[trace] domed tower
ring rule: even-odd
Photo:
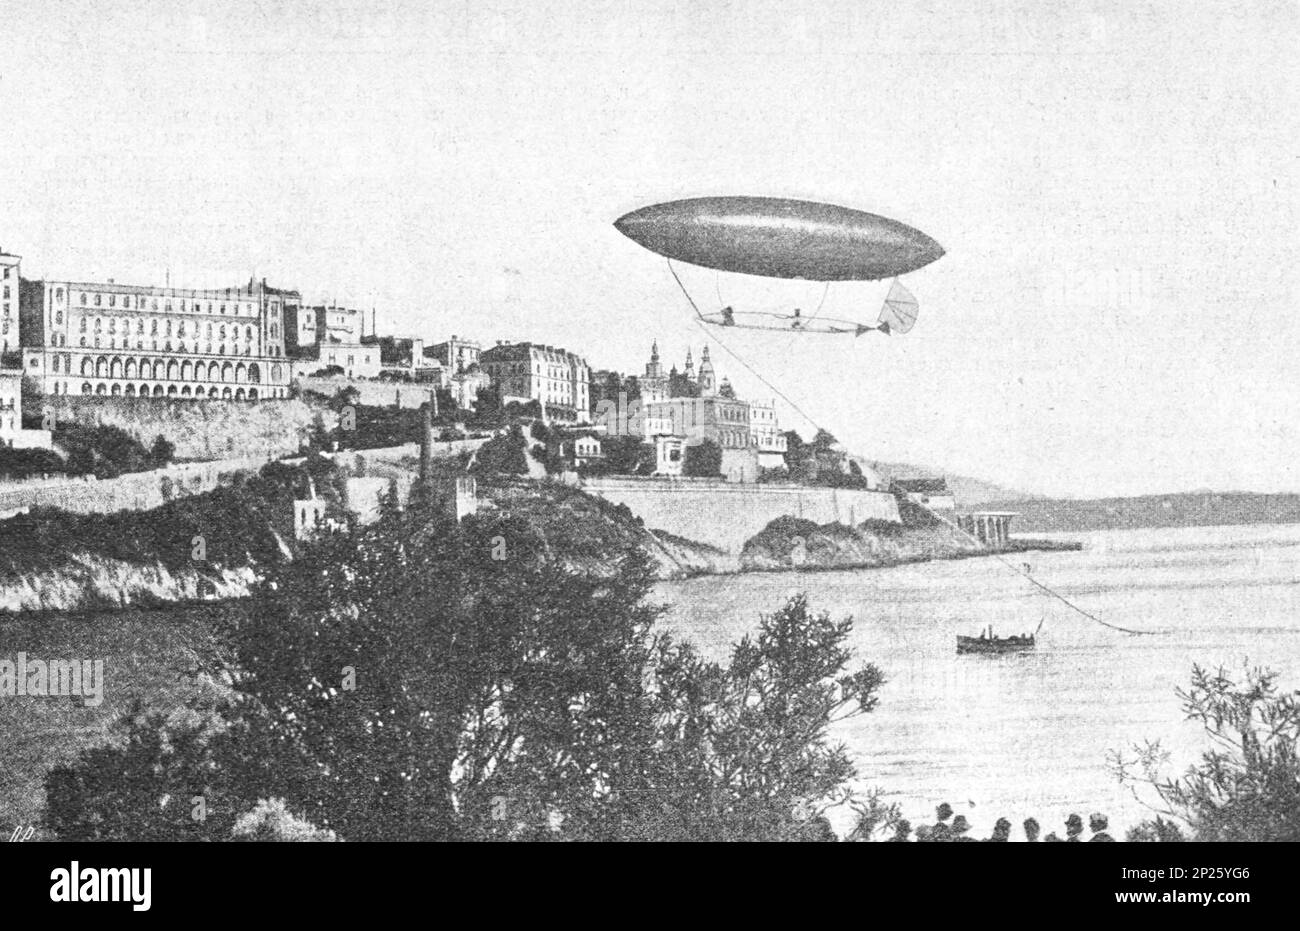
[[[646,366],[645,373],[645,378],[655,378],[662,377],[663,373],[659,352],[657,344],[657,340],[652,342],[652,351],[650,361]]]
[[[668,380],[663,371],[656,339],[652,344],[652,351],[650,360],[645,369],[645,373],[641,382],[641,395],[643,401],[656,401],[665,400],[668,395]]]
[[[688,347],[683,374],[686,378],[694,380],[696,374],[691,351]]]
[[[703,350],[697,383],[699,387],[701,396],[709,396],[716,393],[717,385],[714,370],[710,360],[708,348],[706,345]]]

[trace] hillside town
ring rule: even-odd
[[[248,463],[297,453],[310,426],[290,403],[303,397],[347,401],[371,410],[431,407],[446,421],[443,440],[481,443],[514,425],[540,424],[546,440],[526,451],[524,471],[555,476],[627,505],[647,487],[676,492],[664,530],[699,530],[698,521],[675,519],[679,513],[700,513],[690,497],[714,503],[723,493],[718,483],[743,486],[827,486],[877,495],[856,500],[850,516],[898,520],[894,494],[936,513],[983,544],[1007,545],[1010,513],[958,513],[942,478],[880,475],[865,459],[849,456],[828,434],[809,441],[782,427],[773,398],[740,398],[728,377],[717,371],[708,346],[687,348],[681,361],[666,363],[654,339],[642,372],[631,374],[596,366],[570,348],[503,338],[488,344],[455,334],[380,333],[377,311],[305,299],[303,290],[255,279],[218,289],[124,284],[114,280],[26,279],[20,255],[0,249],[3,284],[3,366],[0,370],[1,511],[10,515],[40,504],[93,508],[156,504],[157,495],[84,494],[57,486],[91,476],[99,452],[78,454],[55,434],[70,422],[85,427],[119,426],[143,446],[156,437],[172,449],[174,462],[146,457],[128,472],[231,459],[237,451]],[[840,520],[840,500],[826,508],[802,498],[773,505]],[[335,432],[333,447],[358,445],[359,435]],[[399,446],[418,437],[389,431],[389,445]],[[202,419],[202,448],[193,443],[195,417]],[[220,484],[215,471],[208,468],[206,482]]]

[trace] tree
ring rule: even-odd
[[[870,663],[851,673],[845,670],[852,655],[846,645],[853,619],[832,620],[828,613],[813,614],[804,595],[796,595],[778,611],[761,619],[759,633],[736,644],[727,667],[701,661],[692,646],[674,644],[666,637],[659,641],[654,678],[655,711],[662,748],[654,760],[657,791],[630,801],[640,818],[634,819],[656,839],[797,840],[824,836],[827,807],[854,801],[848,784],[856,772],[842,744],[830,744],[827,733],[830,723],[874,711],[884,676]]]
[[[69,423],[59,423],[54,432],[54,443],[68,451],[69,470],[75,474],[93,473],[98,478],[112,478],[124,473],[146,471],[155,467],[151,454],[135,436],[118,427],[110,425],[84,425]]]
[[[1249,668],[1240,684],[1221,669],[1211,672],[1198,665],[1193,667],[1191,688],[1177,690],[1187,719],[1200,724],[1213,744],[1179,779],[1160,776],[1160,770],[1169,757],[1154,741],[1134,748],[1132,757],[1111,753],[1112,766],[1119,777],[1135,794],[1142,788],[1152,789],[1162,805],[1158,813],[1186,824],[1198,841],[1300,841],[1300,757],[1296,754],[1300,735],[1300,692],[1281,692],[1276,672]],[[1165,840],[1170,831],[1159,832],[1160,818],[1148,833]]]
[[[838,440],[828,431],[822,428],[819,428],[811,444],[814,450],[820,453],[831,450],[838,445]]]
[[[620,436],[616,435],[602,439],[601,447],[609,471],[618,474],[648,474],[654,469],[655,455],[654,447],[647,443],[639,436],[627,435]]]
[[[686,447],[682,473],[687,476],[702,477],[719,477],[722,473],[722,448],[715,442],[707,439],[698,444]]]
[[[485,475],[498,474],[528,474],[527,440],[520,425],[515,425],[508,435],[495,437],[480,447],[474,460],[474,473]]]
[[[72,764],[55,768],[46,776],[46,825],[63,841],[185,841],[225,839],[233,827],[237,813],[249,807],[240,792],[240,774],[248,771],[242,753],[249,728],[231,724],[231,705],[202,698],[185,707],[166,712],[146,709],[138,703],[111,728],[114,742],[85,751]]]
[[[788,430],[783,433],[787,442],[787,446],[784,458],[790,480],[797,482],[807,482],[813,473],[812,460],[813,449],[805,443],[800,434],[794,430]]]
[[[16,478],[20,478],[47,473],[67,471],[69,468],[58,454],[50,450],[42,449],[18,449],[0,445],[0,475]]]
[[[256,609],[239,619],[230,632],[240,674],[237,686],[272,711],[279,745],[300,754],[302,765],[284,766],[285,772],[311,772],[313,778],[266,785],[262,793],[284,797],[294,810],[350,839],[450,839],[488,821],[491,799],[526,786],[548,798],[590,793],[601,772],[610,772],[609,749],[638,745],[626,732],[624,708],[638,700],[645,634],[658,610],[640,604],[653,580],[648,560],[638,549],[614,556],[619,572],[608,578],[572,573],[545,559],[546,544],[524,520],[467,518],[458,528],[428,514],[409,513],[405,520],[391,520],[357,535],[334,535],[273,571]],[[502,541],[508,559],[493,559]]]
[[[344,408],[357,405],[361,397],[359,389],[353,385],[346,385],[338,390],[335,395],[331,400],[329,405],[332,410],[336,412],[341,412]]]
[[[435,397],[437,404],[438,415],[435,422],[450,424],[454,423],[460,412],[455,396],[449,388],[435,388]]]
[[[175,453],[175,445],[160,434],[155,439],[150,450],[149,456],[155,467],[164,467],[173,461]]]
[[[326,428],[323,416],[319,412],[313,416],[309,437],[309,449],[317,451],[325,451],[331,449],[333,437],[331,431]]]

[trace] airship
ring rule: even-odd
[[[917,302],[896,279],[876,325],[820,316],[820,308],[809,317],[796,308],[790,313],[741,312],[729,307],[714,311],[702,311],[672,267],[673,260],[724,272],[783,279],[800,279],[827,283],[895,278],[926,266],[944,255],[944,249],[931,237],[899,221],[858,210],[832,204],[780,198],[748,196],[721,196],[678,200],[648,206],[622,216],[613,224],[621,233],[648,250],[669,259],[669,268],[702,322],[713,325],[826,333],[907,332],[916,320]]]
[[[899,221],[858,210],[830,204],[770,197],[726,196],[678,200],[645,207],[622,216],[614,224],[619,231],[648,250],[671,259],[722,271],[769,277],[818,281],[869,281],[899,276],[926,266],[944,255],[944,249],[929,236]]]

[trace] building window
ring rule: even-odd
[[[87,303],[87,295],[83,291],[80,295],[80,304],[85,307]]]
[[[97,293],[94,296],[94,306],[101,306],[101,295]]]

